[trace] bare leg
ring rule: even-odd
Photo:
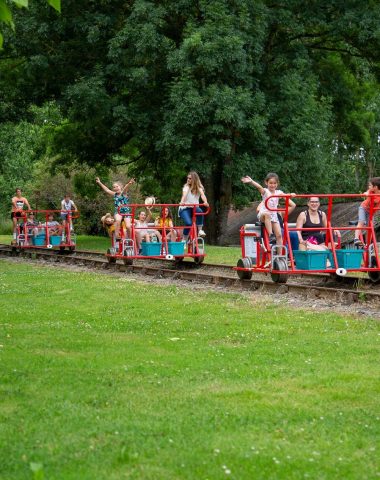
[[[262,214],[261,220],[264,221],[265,227],[269,236],[273,233],[272,224],[271,218],[270,215],[264,214],[263,216]]]
[[[170,232],[169,236],[172,242],[175,242],[177,238],[177,234],[175,230],[173,228]]]
[[[17,232],[17,219],[15,216],[12,218],[13,224],[13,239],[16,240]]]
[[[328,250],[327,246],[323,244],[319,244],[319,245],[308,243],[307,246],[308,250],[317,251],[324,251]]]
[[[131,238],[131,218],[129,217],[124,217],[124,222],[126,229],[126,238]]]
[[[139,251],[141,247],[142,237],[140,232],[136,231],[136,243],[137,251]]]
[[[122,218],[123,217],[119,214],[115,214],[115,224],[114,222],[115,228],[115,235],[117,239],[120,238],[120,230]]]
[[[366,226],[365,222],[359,221],[357,225],[357,229],[355,231],[354,239],[355,243],[360,242],[360,237],[362,233],[362,227]]]
[[[281,247],[283,244],[282,236],[281,231],[280,224],[275,222],[272,223],[273,233],[275,234],[276,238],[276,243],[278,247]],[[277,253],[279,256],[282,252],[282,248],[277,248]]]
[[[276,241],[277,245],[281,246],[283,244],[281,230],[279,223],[277,223],[273,222],[272,225],[273,233],[274,233],[276,237]]]

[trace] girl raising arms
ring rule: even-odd
[[[120,229],[121,223],[124,216],[124,221],[127,231],[127,236],[130,237],[131,229],[131,220],[130,216],[120,215],[130,213],[130,208],[124,206],[119,210],[120,205],[127,205],[129,202],[129,197],[125,195],[130,185],[134,184],[135,180],[132,178],[126,183],[124,188],[120,182],[114,182],[112,185],[112,191],[105,185],[100,181],[99,177],[96,177],[96,182],[102,189],[106,194],[113,196],[114,200],[115,233],[116,239],[120,238]]]

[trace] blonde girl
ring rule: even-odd
[[[131,233],[131,220],[130,216],[122,215],[130,213],[130,207],[122,207],[119,212],[119,207],[123,205],[127,205],[129,202],[129,197],[125,194],[130,186],[136,182],[133,178],[126,183],[124,187],[120,182],[114,182],[111,190],[105,185],[100,181],[99,177],[96,177],[96,182],[102,189],[106,193],[114,198],[114,207],[115,229],[115,233],[116,239],[120,239],[120,228],[123,217],[127,232],[127,236],[130,237]]]

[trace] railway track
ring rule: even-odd
[[[23,258],[38,260],[56,264],[58,263],[79,266],[85,268],[130,273],[172,280],[179,280],[204,285],[216,286],[235,291],[259,291],[268,293],[297,295],[307,298],[332,300],[344,304],[351,304],[357,302],[369,302],[373,305],[380,305],[380,287],[375,288],[372,283],[357,277],[344,277],[344,284],[338,284],[329,277],[321,274],[299,277],[290,276],[288,283],[280,285],[266,279],[264,275],[258,275],[250,280],[240,280],[230,266],[223,265],[203,264],[199,267],[192,262],[187,262],[177,265],[172,262],[163,260],[142,260],[134,265],[125,265],[121,262],[110,264],[103,254],[91,251],[77,251],[73,253],[62,254],[58,251],[48,251],[40,249],[28,249],[16,254],[10,245],[0,244],[0,256],[4,257],[17,256]]]

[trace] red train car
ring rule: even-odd
[[[59,249],[61,252],[67,250],[71,252],[75,251],[76,247],[76,234],[74,233],[73,220],[79,217],[79,212],[64,212],[65,216],[65,221],[61,224],[56,218],[62,214],[61,210],[25,210],[17,223],[16,238],[12,243],[13,247],[18,250],[29,249]]]
[[[263,225],[245,225],[240,228],[240,236],[242,257],[234,268],[241,279],[250,279],[253,273],[263,273],[270,274],[273,281],[279,283],[285,283],[290,275],[322,273],[343,276],[350,272],[366,272],[371,280],[375,283],[380,282],[380,261],[379,257],[380,243],[376,239],[374,224],[374,217],[380,207],[375,207],[375,195],[369,195],[370,201],[369,221],[367,226],[361,229],[365,234],[360,233],[360,237],[363,248],[344,249],[341,245],[339,239],[334,238],[334,230],[342,232],[356,230],[356,226],[348,226],[334,225],[332,221],[335,200],[356,199],[364,195],[346,194],[307,194],[293,197],[289,195],[280,195],[276,196],[285,200],[285,206],[273,210],[266,199],[266,208],[271,211],[277,212],[283,216],[283,246],[270,245],[268,235]],[[295,224],[290,224],[288,220],[289,214],[289,200],[295,198],[310,198],[317,197],[327,202],[326,219],[326,227],[308,228],[296,228]],[[295,240],[300,230],[309,232],[318,231],[323,231],[325,236],[325,244],[330,247],[324,250],[316,251],[304,251],[297,249]]]
[[[155,204],[151,206],[144,204],[120,205],[119,212],[124,208],[128,208],[130,213],[119,213],[122,217],[131,219],[129,232],[125,226],[121,226],[119,233],[119,238],[116,238],[115,229],[110,232],[111,246],[107,251],[106,255],[110,263],[115,263],[117,259],[121,259],[126,265],[131,265],[135,259],[165,259],[179,262],[186,258],[192,258],[197,265],[202,263],[206,255],[204,238],[198,235],[197,219],[201,216],[206,216],[209,212],[209,207],[203,207],[202,213],[197,212],[196,208],[203,205],[188,204],[184,205],[174,204]],[[192,225],[181,225],[177,219],[177,211],[179,207],[192,208]],[[146,221],[146,225],[138,220],[141,211],[150,212],[157,215],[161,222]],[[170,217],[171,222],[168,221],[170,208],[175,210],[175,217]],[[183,240],[183,232],[186,228],[189,232],[187,238]]]

